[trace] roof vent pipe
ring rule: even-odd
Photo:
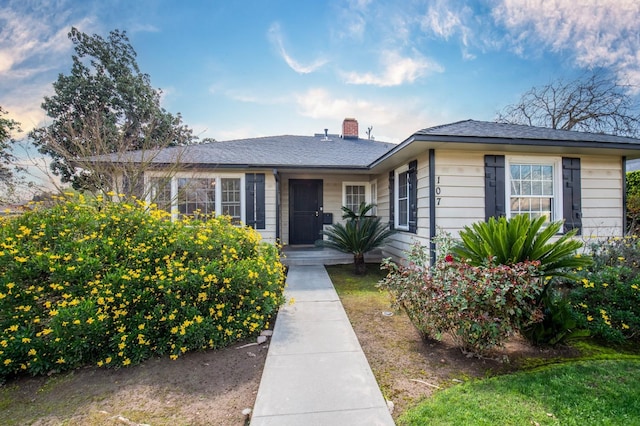
[[[326,127],[324,130],[325,135],[323,140],[326,141],[328,141],[329,140],[328,135],[328,130]]]

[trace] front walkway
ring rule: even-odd
[[[286,297],[295,301],[283,306],[278,314],[254,408],[251,422],[251,426],[324,425],[395,425],[365,356],[334,288],[323,265],[290,265],[287,277]]]

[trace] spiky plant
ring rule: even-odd
[[[544,320],[533,324],[520,331],[534,344],[555,344],[567,337],[575,325],[570,316],[570,307],[560,295],[553,291],[554,277],[576,278],[572,271],[587,266],[592,262],[591,257],[577,254],[583,243],[575,238],[575,230],[555,238],[562,227],[562,221],[551,222],[545,227],[545,217],[532,219],[527,215],[518,215],[509,220],[503,217],[499,219],[491,218],[486,222],[479,222],[466,227],[460,232],[461,242],[452,249],[454,254],[467,262],[477,266],[492,264],[513,265],[527,260],[540,262],[540,276],[536,279],[544,280],[544,285],[535,302],[543,308]]]
[[[380,217],[369,216],[368,214],[374,206],[374,204],[361,203],[357,212],[346,207],[342,207],[345,223],[336,223],[322,233],[329,238],[324,242],[324,246],[336,249],[342,252],[353,254],[355,271],[356,275],[362,275],[366,273],[366,267],[364,259],[365,253],[382,246],[387,238],[395,232],[389,229],[381,223]]]
[[[570,270],[590,265],[591,259],[587,256],[582,256],[576,253],[583,245],[582,241],[573,238],[576,233],[575,229],[556,238],[562,226],[562,221],[553,222],[544,227],[546,219],[542,217],[532,219],[527,215],[518,215],[508,219],[502,217],[498,219],[491,218],[486,222],[479,222],[464,227],[460,234],[461,242],[452,249],[455,255],[471,264],[479,266],[490,263],[507,265],[521,262],[526,260],[539,261],[541,274],[548,277],[555,276],[570,276]]]

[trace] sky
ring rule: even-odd
[[[73,47],[67,35],[72,26],[85,33],[106,36],[114,29],[125,30],[136,53],[140,70],[150,76],[153,87],[162,90],[162,107],[174,114],[179,113],[197,137],[221,140],[288,134],[340,133],[343,118],[357,118],[363,138],[368,127],[376,140],[398,143],[422,128],[469,119],[492,121],[500,109],[517,101],[526,90],[563,78],[572,79],[594,68],[606,68],[623,83],[640,86],[640,0],[388,0],[304,0],[208,0],[171,1],[165,0],[0,0],[0,105],[27,131],[50,122],[40,106],[44,97],[54,94],[52,84],[60,73],[69,74]]]

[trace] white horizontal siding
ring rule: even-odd
[[[623,224],[622,169],[622,160],[618,157],[607,157],[583,156],[581,160],[582,218],[583,228],[582,233],[584,238],[600,238],[614,236],[620,236],[624,234]]]
[[[484,153],[478,152],[466,152],[439,150],[435,152],[436,212],[436,225],[438,232],[443,231],[456,236],[463,227],[484,219],[485,215],[484,186]]]

